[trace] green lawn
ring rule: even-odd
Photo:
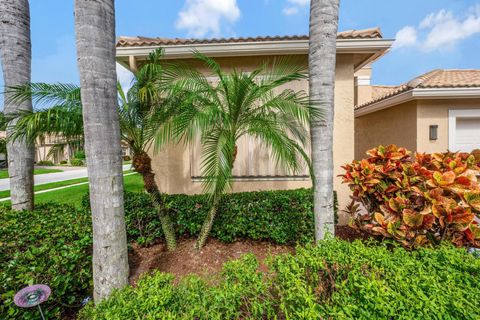
[[[35,169],[34,172],[35,175],[41,174],[54,173],[59,172],[63,172],[63,170],[55,169],[46,169],[42,168],[40,169]],[[0,172],[0,179],[8,178],[8,170],[6,169],[1,169]]]
[[[86,177],[84,178],[80,178],[50,183],[43,184],[34,186],[34,192],[51,189],[80,183],[87,182],[88,182],[88,178]],[[10,190],[3,190],[5,191],[0,191],[0,199],[10,197]],[[134,171],[129,170],[122,172],[125,174],[133,172]]]
[[[38,194],[35,195],[35,204],[41,203],[50,202],[67,203],[80,207],[82,198],[88,191],[88,184],[82,184],[84,185],[75,186],[59,190]],[[143,182],[142,177],[138,174],[133,174],[124,177],[124,186],[126,191],[139,192],[143,190]],[[42,185],[35,187],[35,191],[41,191],[36,189],[43,186],[42,190],[63,186],[59,184],[73,181],[77,181],[69,184],[74,184],[88,181],[86,177],[81,179],[77,179]],[[4,204],[10,204],[10,201],[5,201]],[[56,186],[50,187],[56,183]],[[48,188],[44,187],[50,185]]]

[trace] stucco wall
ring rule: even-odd
[[[354,105],[356,106],[361,105],[371,100],[372,100],[372,87],[370,83],[370,79],[372,75],[372,70],[371,65],[369,65],[359,70],[355,74],[355,79],[358,79],[355,84],[354,91],[355,92],[354,97]],[[368,78],[368,83],[362,83]]]
[[[418,116],[417,129],[417,151],[429,153],[436,152],[442,152],[447,150],[449,145],[448,128],[448,116],[449,110],[462,109],[480,109],[480,99],[449,99],[445,100],[418,100],[418,108],[417,112]],[[429,140],[429,125],[438,125],[438,140]]]
[[[379,145],[385,145],[394,144],[405,147],[411,150],[416,150],[417,130],[417,108],[415,100],[394,107],[382,110],[359,117],[355,118],[355,158],[360,159],[364,157],[366,151]]]
[[[334,144],[335,181],[334,187],[338,194],[339,205],[342,210],[348,202],[350,193],[347,187],[341,184],[341,179],[336,176],[341,173],[340,166],[354,158],[354,124],[353,104],[354,98],[353,55],[339,55],[337,59],[336,74],[335,103]],[[166,147],[157,154],[151,153],[153,157],[153,166],[159,187],[162,192],[194,194],[202,192],[202,185],[200,181],[194,181],[191,177],[190,159],[191,153],[188,147],[181,145]],[[271,190],[290,189],[304,187],[311,187],[310,179],[295,178],[280,180],[268,180],[260,179],[235,181],[233,185],[233,192],[261,190]],[[223,58],[216,60],[225,68],[237,68],[238,70],[249,71],[259,66],[265,59],[261,57],[248,57],[244,58]],[[308,91],[308,81],[292,83],[293,89],[302,89]],[[307,56],[296,56],[297,62],[307,64]],[[197,63],[189,60],[188,63],[194,65]],[[345,216],[340,222],[345,222]]]

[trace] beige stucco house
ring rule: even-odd
[[[357,89],[359,93],[355,115],[355,155],[357,159],[362,158],[367,150],[380,144],[395,144],[406,147],[413,151],[425,152],[460,151],[469,151],[480,148],[480,70],[433,70],[399,86],[370,86],[368,81],[361,83]],[[371,70],[364,68],[361,75],[367,79]]]
[[[197,50],[216,59],[223,68],[250,71],[258,67],[264,62],[279,56],[294,56],[301,64],[308,65],[308,36],[287,36],[283,37],[265,37],[200,40],[194,39],[175,39],[132,37],[120,37],[117,44],[117,61],[134,73],[152,50],[162,46],[165,50],[165,59],[177,61],[200,67],[197,61],[192,59],[192,51]],[[354,158],[354,122],[355,74],[387,52],[392,44],[392,40],[383,38],[378,28],[363,30],[353,30],[339,33],[337,43],[336,83],[335,94],[334,147],[335,177],[341,172],[340,166]],[[277,168],[266,150],[253,140],[244,139],[238,146],[239,151],[234,169],[235,181],[233,187],[233,192],[260,190],[286,189],[312,186],[306,171],[292,175]],[[159,186],[163,192],[192,194],[202,192],[199,154],[197,146],[172,146],[153,156],[153,164]],[[339,203],[341,207],[347,204],[349,197],[349,192],[346,186],[342,185],[340,178],[335,178],[335,189],[338,194]],[[308,81],[300,81],[290,84],[293,89],[308,91]]]

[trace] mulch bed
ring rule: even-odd
[[[269,256],[295,252],[295,247],[286,245],[278,245],[267,242],[244,240],[226,244],[212,238],[210,238],[203,249],[199,252],[194,249],[195,239],[179,239],[177,249],[172,252],[168,252],[164,243],[155,244],[149,247],[142,247],[133,244],[129,254],[130,272],[130,280],[131,284],[135,284],[141,274],[155,270],[171,273],[178,279],[189,274],[195,274],[203,276],[215,273],[221,270],[224,263],[230,260],[239,258],[246,253],[252,253],[259,259],[261,272],[268,270],[263,262]],[[336,226],[336,236],[345,240],[352,241],[356,239],[364,239],[364,236],[357,231],[347,226]]]

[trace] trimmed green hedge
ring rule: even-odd
[[[94,307],[92,303],[81,311],[79,319],[87,320],[98,319],[266,319],[480,319],[480,281],[480,261],[462,249],[457,249],[452,246],[444,246],[437,249],[422,249],[410,252],[401,248],[390,250],[383,246],[366,245],[358,241],[351,243],[339,240],[325,240],[317,246],[298,247],[296,256],[288,254],[274,258],[269,263],[271,274],[264,274],[257,271],[258,263],[253,256],[247,255],[240,260],[226,263],[222,274],[209,281],[196,276],[187,277],[177,285],[173,284],[173,276],[156,272],[153,276],[143,277],[136,288],[128,287],[116,293],[109,299]]]
[[[59,318],[64,310],[78,308],[81,302],[89,293],[92,287],[91,252],[92,239],[91,232],[91,216],[70,206],[55,204],[39,204],[34,211],[15,212],[5,207],[0,207],[0,319],[39,319],[38,309],[20,309],[13,304],[14,293],[28,285],[39,283],[48,284],[52,289],[52,294],[49,300],[42,305],[45,314],[48,319]]]
[[[225,195],[222,201],[210,235],[224,242],[229,242],[244,238],[270,241],[280,244],[308,243],[314,240],[313,195],[310,189],[297,189],[295,190],[269,191],[234,193]],[[129,239],[143,245],[149,245],[160,239],[164,238],[156,210],[151,204],[149,196],[143,193],[137,193],[125,192],[125,211]],[[195,236],[199,233],[202,224],[210,207],[206,196],[202,195],[164,195],[164,201],[169,209],[178,235]],[[89,208],[89,199],[87,194],[82,201],[84,208]]]
[[[84,161],[85,160],[81,159],[74,158],[70,160],[70,165],[73,166],[84,166]]]

